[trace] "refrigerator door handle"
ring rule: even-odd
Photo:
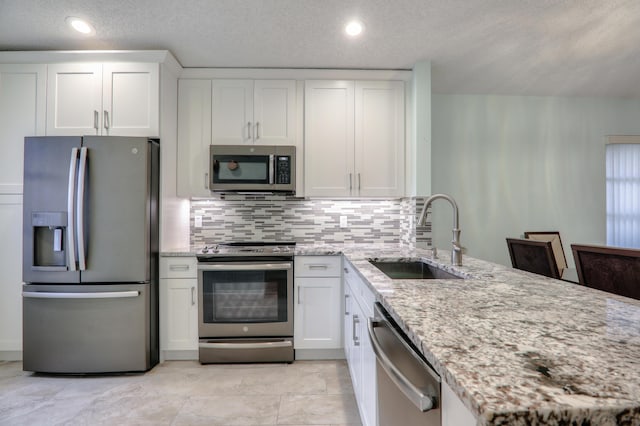
[[[80,150],[80,161],[77,191],[77,217],[76,221],[77,229],[78,258],[79,270],[82,271],[86,270],[84,235],[84,209],[85,187],[87,156],[88,148],[82,147]]]
[[[123,298],[130,298],[139,296],[141,292],[132,290],[133,291],[103,292],[63,292],[59,293],[55,292],[22,292],[23,297],[28,298],[57,299],[100,299]]]
[[[72,148],[69,169],[67,215],[67,230],[68,254],[69,270],[73,271],[77,270],[75,250],[76,252],[75,221],[75,205],[76,181],[76,174],[79,148]]]

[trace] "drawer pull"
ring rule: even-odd
[[[326,264],[309,264],[308,267],[311,270],[324,270],[328,269],[328,265]]]
[[[189,265],[182,264],[178,264],[176,265],[170,265],[169,268],[172,271],[186,271],[190,269],[189,266]]]

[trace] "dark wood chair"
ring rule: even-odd
[[[551,241],[539,241],[528,239],[520,239],[506,238],[507,243],[512,265],[514,268],[542,275],[553,278],[559,279],[561,275],[556,262],[552,247]]]
[[[572,244],[571,246],[580,284],[615,294],[640,300],[640,250],[607,246],[580,245]]]
[[[567,262],[559,231],[526,231],[524,235],[526,239],[541,241],[550,241],[559,271],[561,277],[564,270],[567,269]]]

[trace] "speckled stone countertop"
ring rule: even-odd
[[[463,267],[450,267],[448,251],[440,250],[435,260],[429,259],[429,251],[408,249],[400,246],[297,246],[296,254],[314,255],[343,253],[377,294],[378,298],[442,377],[477,418],[480,425],[640,425],[640,301],[622,297],[463,256]],[[368,262],[368,258],[421,259],[468,278],[463,280],[391,280]]]
[[[430,259],[430,251],[398,245],[312,245],[298,244],[295,255],[345,255],[376,294],[378,299],[392,315],[445,381],[477,418],[479,425],[629,425],[640,426],[640,301],[621,297],[563,281],[551,279],[464,256],[461,268],[449,265],[450,252],[440,248],[437,259]],[[461,280],[391,280],[367,261],[371,258],[404,259],[422,259],[465,278]],[[195,251],[183,250],[161,252],[161,256],[194,256]]]

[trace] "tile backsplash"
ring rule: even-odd
[[[353,199],[349,200],[329,199],[306,199],[283,196],[252,196],[234,195],[222,199],[192,200],[191,205],[190,225],[191,229],[190,244],[195,250],[206,244],[235,241],[294,241],[298,243],[399,243],[422,246],[430,244],[430,225],[416,229],[417,216],[420,212],[423,198],[413,197],[398,199]],[[195,227],[196,217],[202,220],[202,227]]]

